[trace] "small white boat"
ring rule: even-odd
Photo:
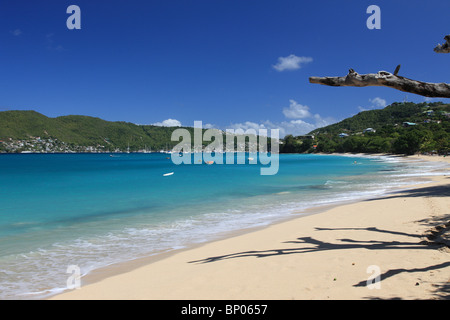
[[[163,176],[170,176],[174,174],[174,172],[170,172],[170,173],[163,174]]]
[[[255,159],[251,157],[248,158],[249,161],[253,161]]]

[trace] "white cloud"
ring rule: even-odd
[[[279,57],[278,59],[278,63],[274,65],[273,64],[273,68],[280,72],[287,70],[296,70],[301,68],[302,64],[306,64],[311,62],[314,60],[310,57],[299,57],[293,54],[290,55],[286,57]]]
[[[379,108],[383,108],[387,106],[387,104],[386,100],[379,97],[377,97],[373,99],[369,99],[369,103],[370,101],[374,106]]]
[[[212,124],[206,123],[208,124],[203,125],[203,128],[208,129],[216,129],[216,126]]]
[[[182,127],[181,122],[175,119],[168,119],[161,122],[153,123],[152,125],[156,126],[171,127]]]
[[[330,117],[323,118],[318,114],[316,114],[314,115],[315,123],[316,128],[324,127],[337,122],[334,118]]]
[[[226,129],[232,129],[236,130],[240,129],[244,131],[251,129],[258,131],[258,130],[263,129],[268,129],[264,123],[257,123],[249,121],[247,121],[243,123],[238,123],[232,124]]]
[[[318,127],[317,124],[307,122],[300,119],[296,120],[285,121],[277,122],[272,122],[269,120],[264,121],[260,123],[252,122],[248,121],[243,123],[232,124],[229,128],[234,130],[241,129],[245,131],[249,129],[255,129],[256,133],[262,135],[262,132],[258,131],[261,129],[266,129],[269,136],[270,136],[270,129],[278,129],[280,138],[282,138],[289,134],[295,135],[293,136],[303,135],[310,132]]]
[[[227,127],[227,129],[240,130],[244,131],[245,132],[248,130],[255,130],[256,134],[259,135],[265,135],[263,131],[259,131],[262,130],[267,130],[267,135],[270,136],[270,130],[273,129],[279,129],[280,131],[280,136],[283,136],[283,128],[281,128],[279,124],[272,123],[269,119],[260,123],[253,122],[249,121],[247,121],[243,123],[239,123],[231,124],[231,125]]]
[[[371,104],[371,106],[367,107],[358,106],[358,109],[361,111],[366,111],[376,109],[384,108],[387,106],[387,102],[386,100],[379,97],[375,97],[377,98],[369,99],[369,101]]]
[[[361,112],[369,110],[370,109],[365,108],[361,106],[358,106],[359,111]]]
[[[309,111],[309,107],[307,106],[302,105],[291,99],[289,108],[285,108],[283,109],[283,113],[287,118],[292,119],[300,119],[310,117],[312,116],[310,112]]]
[[[234,130],[241,129],[245,131],[252,128],[258,132],[261,129],[267,129],[270,136],[270,129],[279,129],[279,136],[282,138],[289,134],[296,136],[308,133],[317,128],[329,125],[336,122],[336,120],[330,117],[326,118],[322,118],[319,114],[311,114],[308,107],[297,103],[295,100],[290,100],[290,107],[282,109],[285,117],[292,120],[277,122],[275,123],[269,120],[264,121],[259,123],[248,121],[241,123],[232,124],[229,128]],[[302,118],[311,118],[311,122],[304,121]]]
[[[323,127],[336,122],[336,120],[330,117],[324,118],[318,114],[311,113],[309,107],[298,103],[298,102],[292,99],[289,102],[289,107],[283,108],[282,111],[286,119],[278,122],[273,122],[270,120],[261,121],[259,122],[247,121],[239,123],[233,123],[221,130],[225,131],[228,129],[238,130],[239,129],[243,130],[244,132],[250,129],[255,130],[257,134],[262,135],[261,129],[266,129],[269,136],[271,135],[270,129],[279,129],[279,137],[282,138],[289,134],[296,136],[308,133],[319,127]],[[181,122],[175,119],[168,119],[161,122],[153,123],[154,126],[174,127],[178,127],[182,126]],[[202,128],[207,129],[213,128],[217,129],[217,126],[209,123],[203,124],[202,122]]]
[[[216,129],[216,126],[212,124],[208,123],[204,124],[202,122],[200,123],[196,123],[198,122],[194,121],[194,126],[193,126],[194,128],[211,129]]]
[[[61,52],[65,50],[62,45],[56,44],[54,40],[54,33],[50,33],[45,35],[46,39],[47,49],[50,50],[54,51]]]
[[[11,34],[15,36],[19,36],[23,33],[22,32],[20,29],[16,29],[12,31],[11,30]]]
[[[298,119],[299,120],[284,121],[280,123],[279,122],[280,133],[280,137],[283,137],[289,134],[291,134],[295,136],[302,135],[308,133],[316,128],[317,128],[317,126],[311,123],[306,122],[302,120]]]

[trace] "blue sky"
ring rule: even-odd
[[[393,71],[398,64],[402,65],[400,76],[431,82],[450,82],[450,55],[434,53],[433,49],[450,31],[450,2],[446,0],[411,1],[357,0],[336,1],[264,0],[159,0],[138,1],[98,0],[50,0],[46,1],[0,0],[0,110],[35,110],[51,117],[72,114],[89,115],[112,121],[126,121],[141,124],[179,124],[192,127],[196,120],[218,128],[281,128],[281,135],[289,133],[300,134],[371,108],[379,108],[396,101],[424,102],[426,98],[383,87],[352,88],[348,87],[335,88],[308,83],[309,76],[345,76],[351,67],[360,73],[370,73],[382,70]],[[370,30],[366,27],[367,7],[374,4],[381,8],[381,30]],[[81,30],[70,30],[66,27],[67,7],[73,4],[81,8]],[[450,99],[432,99],[446,102]]]

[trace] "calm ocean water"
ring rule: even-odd
[[[79,266],[82,274],[115,263],[146,256],[214,239],[232,231],[266,225],[292,216],[293,211],[336,202],[354,200],[381,194],[439,168],[428,163],[407,164],[388,157],[360,157],[309,155],[280,155],[280,166],[278,174],[273,176],[260,176],[260,165],[174,165],[165,154],[117,154],[112,157],[108,154],[28,154],[24,155],[0,155],[0,299],[31,299],[40,298],[63,291],[70,275],[66,269],[71,265]],[[162,176],[169,172],[175,172],[170,176]]]

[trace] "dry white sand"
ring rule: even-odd
[[[318,214],[304,216],[251,232],[180,251],[154,262],[132,268],[122,267],[121,273],[109,276],[91,284],[82,285],[81,289],[68,291],[51,299],[223,299],[231,300],[252,299],[370,299],[377,298],[428,299],[450,297],[450,252],[446,246],[432,244],[440,236],[426,237],[435,226],[448,223],[450,215],[450,176],[433,177],[434,182],[414,186],[407,190],[375,199],[339,206]],[[449,162],[449,158],[410,156],[411,161],[418,159]],[[367,280],[378,275],[381,281]]]

